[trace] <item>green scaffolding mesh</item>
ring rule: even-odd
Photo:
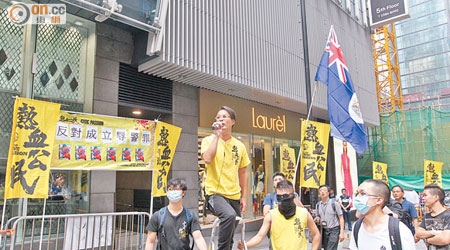
[[[368,128],[369,149],[358,159],[358,167],[359,175],[363,178],[372,177],[372,161],[382,162],[388,164],[388,176],[415,176],[424,178],[424,160],[431,160],[444,162],[442,173],[443,177],[450,176],[450,112],[437,110],[431,107],[416,110],[402,111],[396,111],[390,115],[380,116],[380,126]]]

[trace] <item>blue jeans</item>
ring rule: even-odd
[[[343,214],[344,222],[344,228],[345,226],[345,222],[349,223],[348,224],[348,230],[352,231],[350,230],[352,230],[352,226],[351,221],[350,211],[346,211],[342,210]]]

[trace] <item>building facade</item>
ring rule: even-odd
[[[449,110],[450,98],[450,63],[448,59],[450,55],[450,45],[449,38],[450,28],[449,24],[450,16],[448,0],[410,0],[409,4],[410,18],[395,23],[396,37],[403,97],[404,109],[415,108],[425,106],[438,105],[441,110]]]
[[[203,171],[198,149],[202,138],[210,133],[210,126],[219,107],[226,104],[237,111],[237,123],[234,136],[243,142],[252,161],[249,192],[249,208],[245,216],[249,218],[261,216],[261,198],[272,190],[271,174],[279,169],[280,145],[286,144],[298,151],[300,143],[300,123],[306,116],[306,95],[300,7],[298,0],[289,0],[277,5],[270,1],[151,1],[126,1],[118,2],[124,5],[123,11],[139,22],[134,22],[116,16],[103,22],[97,22],[98,12],[72,4],[78,2],[74,0],[68,6],[68,22],[65,26],[35,25],[15,26],[9,23],[5,10],[9,4],[2,2],[3,12],[0,25],[0,37],[8,37],[0,41],[1,72],[0,93],[4,109],[1,118],[3,138],[10,133],[13,95],[64,103],[63,109],[74,111],[125,117],[136,117],[144,119],[160,119],[183,128],[169,176],[186,178],[188,189],[185,207],[197,210],[202,201],[201,182]],[[366,3],[358,0],[336,1],[306,1],[306,8],[311,79],[313,79],[328,36],[330,25],[334,26],[358,95],[363,116],[367,126],[377,125],[379,121],[371,49],[370,30],[367,26]],[[70,194],[61,201],[56,201],[54,206],[63,209],[53,213],[102,212],[139,210],[148,211],[152,172],[122,171],[51,171],[54,178],[63,176]],[[41,201],[9,200],[10,215],[40,213]],[[327,122],[328,118],[325,85],[317,83],[318,90],[313,103],[314,118]],[[149,31],[149,24],[160,6],[167,6],[166,22],[155,27],[162,29],[158,36]],[[4,179],[9,138],[2,139],[1,184]],[[262,121],[282,120],[283,129],[275,129]],[[162,205],[163,199],[156,199],[157,207]],[[37,67],[33,66],[33,57],[38,59]],[[140,116],[132,114],[136,110],[142,111]],[[159,49],[149,49],[157,47],[158,40],[161,45]]]
[[[192,86],[199,89],[198,131],[185,137],[194,140],[200,145],[202,138],[212,133],[210,128],[219,106],[228,105],[237,111],[237,122],[233,130],[236,137],[244,143],[252,161],[248,199],[247,211],[245,217],[249,218],[261,216],[263,196],[273,191],[271,178],[273,173],[279,170],[280,155],[279,151],[280,145],[286,144],[298,152],[300,144],[299,136],[301,119],[306,117],[306,95],[302,40],[302,31],[299,1],[286,1],[276,6],[271,1],[243,2],[238,1],[222,2],[180,1],[182,2],[170,2],[166,22],[163,44],[155,56],[139,65],[139,71],[169,79],[187,86]],[[369,126],[378,124],[378,117],[371,50],[370,31],[365,20],[366,8],[363,1],[307,1],[306,8],[311,77],[313,79],[326,42],[330,26],[334,25],[359,96],[362,111],[365,120]],[[318,91],[313,103],[313,115],[323,121],[328,121],[326,93],[326,87],[322,84],[318,84]],[[182,175],[186,171],[192,171],[193,175],[198,175],[196,161],[200,169],[200,179],[204,178],[203,163],[199,155],[198,148],[182,154],[187,157],[189,153],[195,154],[195,159],[189,157],[188,164],[176,166]],[[259,127],[254,118],[259,115],[268,119],[286,117],[286,131],[278,132],[264,126]],[[198,186],[199,181],[193,176],[191,185]],[[178,170],[174,169],[173,174],[178,176]]]

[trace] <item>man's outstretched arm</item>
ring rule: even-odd
[[[260,229],[258,233],[251,239],[246,244],[248,248],[250,248],[259,245],[267,234],[270,228],[272,219],[270,213],[269,213],[265,216],[263,224]],[[239,241],[237,246],[239,250],[240,249],[244,249],[244,243],[243,245],[242,241]]]

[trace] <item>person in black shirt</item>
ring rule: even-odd
[[[183,207],[182,201],[187,189],[185,181],[180,179],[171,179],[167,185],[168,189],[167,196],[169,200],[169,205],[154,213],[151,218],[150,222],[147,227],[148,233],[145,250],[153,250],[157,237],[158,239],[158,250],[187,250],[192,248],[189,246],[190,240],[189,235],[192,235],[193,239],[199,250],[207,250],[207,245],[201,233],[197,216],[195,215],[189,210]]]
[[[425,240],[428,245],[428,249],[433,250],[450,250],[450,211],[445,209],[443,203],[445,196],[444,192],[440,186],[434,184],[430,184],[425,187],[423,191],[423,201],[426,207],[428,207],[431,211],[431,213],[427,213],[417,229],[415,237]]]

